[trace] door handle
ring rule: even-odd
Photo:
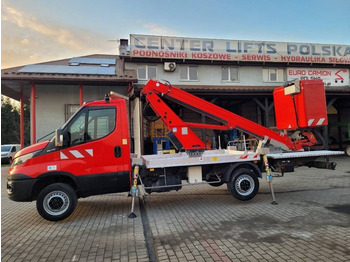
[[[121,157],[122,153],[121,147],[119,146],[115,146],[114,151],[115,158],[116,157]]]

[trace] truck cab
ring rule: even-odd
[[[14,157],[8,176],[7,190],[9,198],[15,201],[37,201],[37,208],[39,213],[43,218],[53,221],[61,220],[67,217],[74,211],[78,198],[101,194],[121,192],[126,192],[130,190],[131,172],[128,118],[127,116],[126,101],[122,99],[114,100],[104,100],[85,103],[67,122],[61,129],[56,130],[55,135],[51,141],[46,141],[21,149]]]

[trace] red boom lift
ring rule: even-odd
[[[274,95],[277,126],[284,130],[279,132],[273,131],[168,84],[150,79],[140,92],[169,130],[168,136],[179,152],[175,154],[143,155],[136,158],[130,154],[129,129],[126,98],[113,94],[104,100],[85,103],[78,111],[61,129],[57,129],[52,140],[39,143],[20,150],[15,156],[8,174],[7,191],[10,198],[15,201],[36,201],[39,214],[45,219],[55,221],[65,219],[74,211],[78,198],[101,194],[120,192],[135,192],[137,184],[141,183],[147,193],[180,190],[184,185],[192,185],[207,183],[213,186],[219,186],[226,183],[229,191],[236,199],[249,200],[255,196],[259,188],[259,181],[264,171],[270,176],[268,162],[273,171],[284,173],[294,171],[294,167],[302,165],[335,169],[335,164],[315,161],[318,157],[344,153],[324,150],[314,151],[306,151],[316,140],[310,128],[328,124],[323,81],[314,80],[289,83],[286,87],[275,88]],[[205,144],[195,133],[192,128],[223,130],[237,129],[256,137],[261,141],[255,150],[238,150],[233,146],[226,149],[205,150]],[[169,100],[215,120],[217,124],[209,124],[184,122],[169,106],[165,100]],[[279,148],[279,152],[269,152],[270,148]],[[130,175],[134,166],[134,180]],[[294,135],[288,136],[290,130],[294,130]]]

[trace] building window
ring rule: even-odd
[[[72,116],[77,112],[80,107],[80,105],[78,104],[66,104],[65,107],[65,122],[67,122],[71,117]]]
[[[278,68],[263,68],[263,81],[266,82],[283,82],[285,81],[284,74],[284,69]]]
[[[198,67],[196,66],[181,66],[180,69],[180,80],[187,81],[197,81],[198,79]]]
[[[154,65],[138,65],[137,70],[137,75],[138,79],[142,80],[155,79],[156,79],[156,66]]]
[[[237,82],[239,81],[238,74],[238,67],[222,67],[221,70],[222,81],[226,81]]]

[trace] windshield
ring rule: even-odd
[[[1,148],[1,152],[9,152],[11,150],[11,146],[2,145]]]

